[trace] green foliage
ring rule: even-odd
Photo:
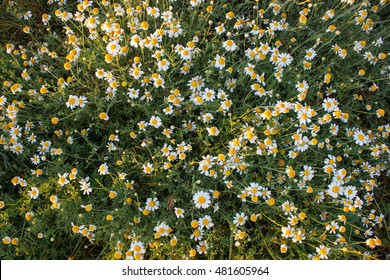
[[[1,39],[0,54],[2,90],[0,94],[0,235],[2,239],[0,258],[5,259],[355,259],[360,258],[385,259],[389,257],[389,97],[389,38],[387,1],[205,1],[201,0],[181,1],[10,1],[2,3],[0,32],[5,34]]]

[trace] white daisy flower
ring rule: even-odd
[[[210,194],[206,192],[202,191],[198,191],[200,192],[195,193],[193,197],[193,199],[194,203],[197,208],[201,208],[205,209],[209,207],[211,202],[210,198]]]

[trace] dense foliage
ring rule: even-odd
[[[0,175],[1,259],[354,259],[358,258],[385,259],[389,257],[389,89],[389,4],[387,0],[295,1],[231,1],[179,0],[143,1],[134,0],[68,1],[64,0],[20,1],[5,1],[2,8],[0,59]]]

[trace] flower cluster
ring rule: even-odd
[[[304,258],[315,259],[368,257],[385,259],[380,235],[386,224],[380,199],[386,191],[384,177],[389,175],[389,137],[390,129],[387,94],[390,65],[384,49],[387,45],[385,24],[380,20],[388,6],[387,1],[332,1],[316,4],[310,2],[248,1],[240,4],[223,1],[186,1],[181,5],[174,1],[78,1],[74,7],[64,1],[49,0],[48,11],[19,18],[26,26],[32,41],[25,46],[7,43],[2,51],[7,70],[0,72],[3,84],[0,100],[0,155],[4,157],[6,176],[2,183],[0,212],[24,213],[26,221],[21,222],[10,214],[3,215],[7,221],[0,227],[4,244],[27,244],[23,254],[39,254],[30,247],[63,238],[64,248],[50,257],[135,259],[154,258],[231,258],[232,251],[239,258],[262,258],[259,252],[270,251],[268,258]],[[29,26],[34,19],[39,21],[39,27]],[[28,230],[18,230],[26,222]],[[228,248],[234,237],[235,247]]]

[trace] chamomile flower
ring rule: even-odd
[[[215,28],[216,33],[219,35],[220,35],[226,31],[226,29],[223,23],[221,24],[216,27]]]
[[[138,48],[141,44],[141,37],[138,35],[137,34],[133,35],[130,39],[130,45],[135,48]]]
[[[330,248],[328,247],[323,246],[325,245],[320,245],[320,246],[316,248],[316,252],[318,253],[320,259],[328,259],[328,255],[330,251]]]
[[[176,207],[174,209],[175,214],[177,218],[184,218],[184,212],[185,212],[182,208]]]
[[[338,101],[336,99],[328,97],[329,98],[324,99],[322,105],[323,109],[327,112],[333,112],[339,109],[338,106]]]
[[[221,69],[225,68],[226,64],[226,60],[225,57],[223,57],[218,54],[214,57],[215,62],[214,66],[218,69]]]
[[[289,213],[290,212],[295,212],[296,210],[296,206],[295,208],[294,203],[291,202],[287,200],[288,201],[286,201],[281,205],[282,209],[286,212],[283,214],[288,215]]]
[[[179,53],[180,56],[182,60],[188,61],[192,59],[192,49],[187,47],[186,48],[182,48],[182,49]]]
[[[201,254],[207,254],[207,250],[209,249],[209,246],[207,242],[205,241],[200,241],[198,245],[196,247],[198,253]]]
[[[303,179],[306,181],[309,181],[313,179],[314,177],[315,170],[310,166],[305,165],[304,167],[303,165],[303,171],[300,172],[300,176],[304,178]]]
[[[235,217],[234,218],[233,223],[238,226],[243,226],[246,222],[248,218],[245,214],[246,213],[236,213]]]
[[[306,92],[309,88],[309,86],[306,80],[301,81],[303,82],[299,82],[295,85],[297,86],[295,86],[299,93],[301,93]]]
[[[58,182],[60,185],[62,187],[70,182],[67,178],[69,174],[70,173],[65,173],[61,175],[61,174],[58,173],[58,178],[59,176]]]
[[[132,243],[131,242],[130,251],[134,253],[135,254],[144,254],[146,252],[144,244],[140,241],[134,241]]]
[[[77,106],[81,107],[79,108],[84,108],[88,102],[87,98],[84,96],[78,96],[77,102]]]
[[[309,61],[315,58],[317,54],[315,50],[312,48],[311,48],[307,50],[306,51],[305,59]]]
[[[151,174],[154,170],[154,168],[152,164],[148,162],[147,164],[142,166],[143,170],[144,173],[147,174]]]
[[[139,91],[140,91],[139,89],[129,88],[127,94],[129,97],[129,98],[133,99],[137,99],[139,96]]]
[[[339,226],[337,222],[336,221],[332,221],[329,225],[326,226],[326,230],[330,232],[331,233],[335,234],[336,232],[339,228]]]
[[[102,175],[107,175],[108,173],[108,167],[106,163],[103,163],[103,165],[102,163],[98,169],[99,174]]]
[[[231,52],[236,50],[238,48],[235,42],[231,39],[228,40],[223,42],[223,48],[227,51]]]
[[[301,230],[299,230],[294,232],[294,235],[292,239],[293,242],[296,243],[302,244],[303,240],[307,239],[306,238],[305,233]]]
[[[211,217],[208,215],[203,216],[205,217],[199,218],[198,222],[199,226],[199,229],[205,229],[203,228],[209,229],[213,227],[214,226],[214,222],[213,224]]]
[[[340,195],[342,195],[344,191],[344,187],[339,184],[341,183],[337,182],[332,182],[332,183],[328,185],[328,188],[327,193],[334,198],[336,198]]]
[[[165,80],[159,75],[155,78],[153,78],[153,82],[154,80],[153,84],[155,88],[164,88]]]
[[[80,187],[80,191],[82,191],[84,195],[88,195],[92,192],[92,188],[90,186],[89,177],[84,178],[86,179],[82,179],[79,181]]]
[[[148,7],[146,10],[148,15],[153,16],[151,17],[158,18],[160,15],[160,11],[158,7]]]
[[[207,127],[206,130],[208,131],[208,135],[211,136],[217,136],[219,135],[219,131],[217,127],[213,126],[214,127]]]
[[[171,229],[168,224],[164,223],[166,222],[162,222],[158,224],[154,229],[158,235],[159,236],[161,237],[168,236],[171,230]]]
[[[157,66],[158,64],[158,71],[167,71],[169,69],[170,63],[167,59],[163,59],[159,61],[158,60]]]
[[[155,127],[155,128],[159,128],[162,124],[161,118],[157,116],[152,116],[149,122],[149,125]]]
[[[379,108],[381,109],[376,110],[376,114],[377,118],[380,118],[384,116],[386,112],[384,111],[386,110]]]
[[[106,48],[107,52],[108,53],[115,57],[116,56],[120,53],[121,49],[120,44],[119,46],[119,41],[117,40],[115,40],[107,44]]]
[[[365,144],[369,143],[369,141],[368,137],[364,134],[362,130],[358,129],[360,130],[356,130],[353,135],[353,140],[354,138],[355,143],[361,146],[365,145]]]
[[[193,197],[193,201],[194,203],[197,208],[201,208],[205,209],[209,207],[211,202],[210,198],[210,194],[207,192],[201,191],[199,191],[195,193]]]
[[[106,121],[110,120],[109,119],[109,117],[107,113],[103,112],[102,111],[99,115],[99,119]]]
[[[87,18],[86,18],[84,22],[84,23],[87,28],[91,28],[92,29],[97,28],[97,26],[98,26],[100,22],[98,18],[96,17],[91,16]]]
[[[71,109],[73,109],[77,106],[79,101],[78,102],[78,97],[74,95],[70,95],[67,102],[66,101],[66,106]]]
[[[37,199],[39,196],[39,191],[37,187],[32,187],[28,192],[29,197],[32,199]]]
[[[277,57],[277,62],[280,67],[284,68],[288,66],[292,63],[293,59],[293,58],[290,54],[286,53],[280,53]]]
[[[206,113],[202,114],[202,119],[204,123],[208,123],[213,122],[211,121],[215,118],[214,117],[211,113]]]
[[[129,69],[129,73],[134,79],[138,80],[142,77],[145,72],[141,69],[142,64],[133,64],[133,66]]]
[[[282,235],[280,235],[284,238],[292,238],[294,236],[295,228],[290,226],[289,224],[287,227],[282,227]]]
[[[0,97],[0,106],[4,106],[7,101],[7,98],[3,95],[1,96]]]
[[[203,230],[196,228],[191,235],[190,238],[196,241],[199,241],[203,239]]]
[[[159,202],[157,198],[147,198],[145,209],[146,209],[151,212],[152,212],[158,209],[159,207]]]
[[[6,236],[3,238],[2,239],[3,244],[7,245],[11,243],[11,238],[8,236]]]

